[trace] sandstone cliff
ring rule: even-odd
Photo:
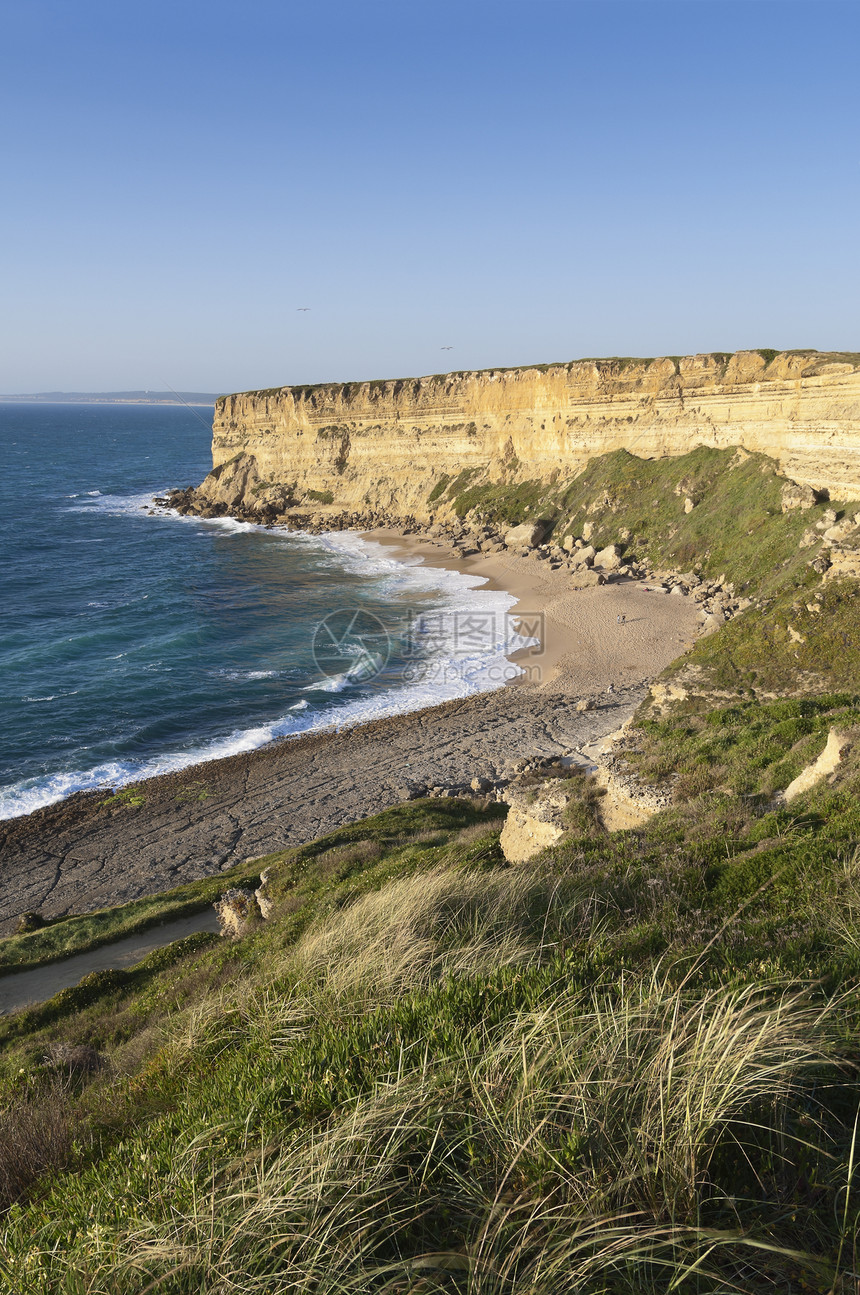
[[[284,509],[288,505],[378,511],[427,518],[433,487],[471,469],[475,480],[552,480],[560,474],[573,475],[592,457],[621,448],[645,458],[683,455],[699,444],[721,448],[738,445],[773,457],[787,477],[842,499],[860,499],[860,356],[743,352],[650,360],[593,360],[533,368],[456,373],[411,379],[273,389],[226,396],[215,405],[212,474],[202,486],[203,497],[229,507]]]

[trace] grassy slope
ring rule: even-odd
[[[562,1273],[577,1273],[583,1291],[666,1290],[668,1265],[681,1290],[824,1290],[852,1267],[855,1210],[844,1194],[856,1089],[853,1067],[860,945],[849,917],[859,906],[860,762],[789,810],[772,808],[768,797],[822,747],[828,726],[860,723],[856,699],[836,696],[816,702],[742,703],[718,712],[688,704],[679,720],[646,722],[638,764],[654,780],[678,770],[675,805],[637,833],[574,835],[529,867],[506,868],[497,846],[498,817],[463,802],[416,802],[272,860],[277,916],[237,945],[201,944],[158,955],[136,972],[92,982],[61,1016],[50,1005],[2,1023],[5,1088],[21,1129],[58,1099],[41,1056],[56,1039],[97,1047],[112,1058],[111,1069],[71,1083],[66,1120],[74,1129],[54,1171],[7,1215],[0,1260],[15,1292],[137,1291],[152,1278],[167,1292],[271,1289],[557,1292]],[[689,776],[701,767],[718,772],[718,786],[697,787]],[[683,1280],[684,1267],[700,1261],[697,1279]]]
[[[558,1290],[609,1292],[846,1291],[856,1289],[858,1206],[852,1187],[860,965],[860,750],[851,753],[836,777],[785,807],[772,797],[821,751],[830,728],[860,732],[853,643],[853,585],[818,587],[797,540],[819,513],[780,513],[779,482],[768,461],[698,449],[684,459],[648,463],[618,454],[553,487],[449,485],[460,512],[478,506],[498,517],[555,516],[558,535],[592,519],[599,542],[630,530],[630,546],[653,563],[723,575],[769,604],[744,614],[685,657],[732,697],[691,696],[665,718],[640,717],[630,761],[644,780],[672,787],[672,805],[636,832],[604,834],[595,823],[585,779],[564,840],[528,866],[507,867],[498,846],[499,814],[461,801],[412,802],[270,860],[274,917],[235,945],[195,936],[128,972],[101,973],[39,1008],[0,1022],[0,1190],[17,1197],[0,1234],[0,1274],[18,1295],[167,1291],[460,1292],[470,1295],[557,1295]],[[90,1074],[59,1072],[44,1060],[59,1043],[99,1050],[110,1064]],[[767,690],[795,691],[799,670],[817,695],[767,701]],[[109,915],[113,931],[140,917],[132,905]],[[806,634],[808,647],[785,634],[783,616]],[[811,589],[823,593],[822,612],[806,611]],[[81,918],[68,941],[93,938]],[[689,515],[674,487],[700,500]],[[158,902],[200,902],[198,891]]]
[[[644,561],[656,570],[693,570],[705,578],[723,578],[733,584],[737,595],[760,599],[760,605],[735,619],[721,636],[705,639],[666,673],[672,675],[689,663],[701,667],[711,687],[778,693],[854,686],[857,678],[856,655],[860,642],[860,607],[856,582],[843,580],[821,587],[821,578],[808,566],[821,552],[822,539],[802,548],[799,542],[828,508],[841,509],[837,501],[782,514],[780,496],[784,480],[767,456],[699,447],[683,457],[645,460],[621,450],[591,461],[578,477],[548,486],[540,482],[470,484],[462,475],[447,487],[447,498],[461,517],[468,513],[507,524],[540,517],[550,523],[552,537],[559,541],[567,534],[580,535],[585,522],[593,524],[592,543],[597,547],[621,540],[627,557]],[[806,608],[821,593],[823,615]],[[692,512],[684,513],[684,501],[688,497],[696,501]],[[801,645],[788,632],[789,625],[806,639]]]
[[[211,905],[228,886],[249,886],[254,889],[259,883],[259,864],[240,865],[216,877],[208,878],[123,905],[65,918],[53,920],[33,931],[8,937],[0,941],[0,974],[54,962],[75,953],[81,953],[146,930],[156,925],[191,915]]]

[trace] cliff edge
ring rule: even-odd
[[[213,427],[213,471],[200,488],[203,503],[271,514],[298,507],[349,509],[428,518],[443,482],[557,480],[560,474],[575,476],[589,459],[620,448],[646,459],[683,455],[699,445],[720,448],[738,446],[770,456],[788,478],[841,499],[860,498],[860,355],[842,353],[743,351],[731,355],[713,354],[645,360],[625,359],[593,360],[517,369],[458,372],[421,378],[271,389],[229,395],[217,401]]]

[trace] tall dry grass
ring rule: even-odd
[[[92,1292],[152,1290],[334,1295],[380,1292],[462,1292],[466,1295],[557,1295],[561,1292],[659,1292],[685,1288],[723,1292],[779,1286],[787,1264],[804,1265],[769,1238],[713,1225],[713,1210],[727,1190],[714,1169],[716,1157],[753,1158],[763,1139],[790,1155],[785,1112],[834,1056],[829,1013],[786,987],[697,990],[656,974],[561,993],[549,1008],[516,1016],[487,1038],[483,1054],[413,1062],[320,1125],[286,1132],[261,1148],[248,1139],[242,1154],[212,1173],[220,1131],[191,1142],[175,1159],[177,1178],[201,1175],[195,1207],[155,1219],[142,1199],[134,1227],[116,1229],[87,1267]],[[491,874],[442,873],[401,881],[362,899],[305,936],[283,967],[300,992],[291,996],[240,994],[243,1028],[275,1048],[289,1048],[318,1012],[331,1011],[336,999],[352,1013],[445,978],[535,959],[563,939],[593,931],[599,918],[592,903],[525,869]],[[181,1047],[218,1031],[218,1011],[199,1012]],[[171,1200],[171,1184],[164,1182],[159,1197]]]
[[[59,1078],[45,1082],[35,1091],[28,1090],[12,1096],[0,1111],[0,1210],[5,1209],[26,1192],[43,1174],[61,1167],[68,1161],[79,1123],[65,1086]]]
[[[472,1295],[557,1295],[561,1291],[671,1290],[694,1270],[701,1290],[744,1290],[775,1280],[790,1257],[766,1239],[705,1226],[699,1216],[705,1191],[720,1190],[708,1177],[713,1153],[729,1134],[737,1146],[761,1138],[763,1111],[778,1134],[784,1105],[831,1053],[827,1016],[796,992],[715,990],[697,999],[659,979],[630,981],[583,995],[563,995],[550,1009],[514,1020],[477,1065],[433,1066],[392,1078],[341,1112],[336,1120],[262,1151],[249,1145],[242,1157],[225,1167],[217,1186],[203,1187],[193,1212],[175,1212],[168,1226],[145,1223],[120,1237],[95,1289],[138,1290],[159,1274],[171,1291],[277,1292],[462,1291]],[[186,1149],[185,1156],[209,1164],[209,1148],[205,1138]]]
[[[382,891],[370,893],[304,934],[287,965],[296,977],[324,988],[333,996],[369,993],[377,1005],[411,989],[420,989],[446,978],[478,975],[499,967],[532,961],[545,957],[572,940],[593,937],[599,928],[599,910],[592,892],[567,879],[551,879],[526,867],[487,873],[443,870],[392,881]]]

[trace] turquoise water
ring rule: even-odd
[[[319,537],[268,530],[228,520],[206,521],[150,512],[153,494],[200,481],[210,466],[210,410],[179,407],[76,405],[26,406],[0,403],[0,437],[5,468],[0,485],[0,597],[4,613],[0,638],[0,818],[23,814],[82,789],[123,782],[264,745],[278,737],[409,710],[441,700],[501,685],[512,673],[504,655],[519,643],[505,614],[513,599],[476,588],[476,579],[390,558],[387,551],[350,533]]]

